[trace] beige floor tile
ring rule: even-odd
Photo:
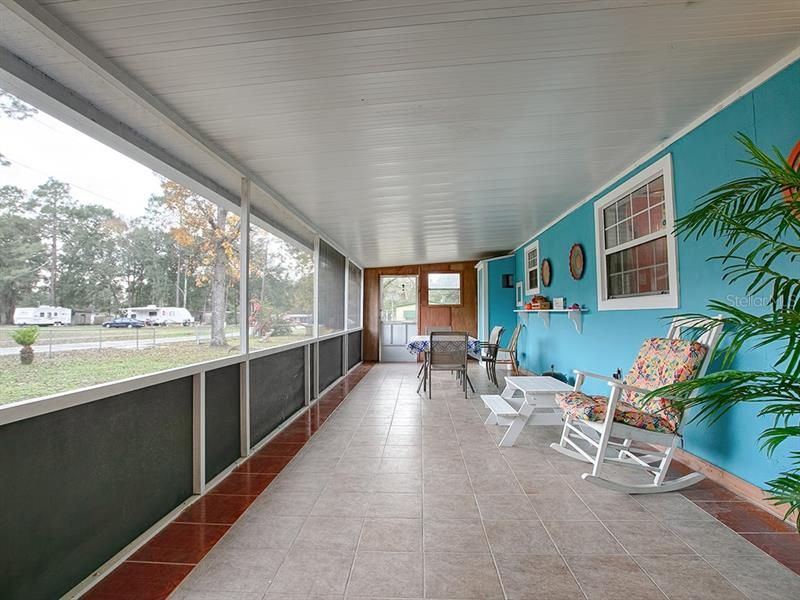
[[[423,517],[426,519],[475,519],[480,517],[474,495],[438,494],[425,493],[423,496]]]
[[[420,458],[390,458],[384,457],[381,461],[379,472],[384,473],[420,473],[422,469],[422,462]]]
[[[276,573],[272,582],[268,589],[268,594],[292,594],[307,596],[325,594],[344,594],[355,553],[330,550],[309,550],[297,548],[290,552]]]
[[[421,598],[423,593],[423,573],[422,554],[418,552],[414,553],[396,552],[365,552],[358,550],[347,590],[347,597],[396,598]]]
[[[481,519],[426,519],[423,524],[423,544],[425,552],[451,552],[474,553],[489,553],[489,548]]]
[[[343,492],[335,490],[327,489],[320,494],[311,512],[311,515],[318,516],[363,517],[366,513],[372,499],[372,494],[369,492]]]
[[[495,554],[495,558],[502,584],[507,600],[585,600],[585,597],[561,556],[528,555],[520,554],[503,555]]]
[[[639,567],[631,557],[626,556],[595,556],[590,559],[580,556],[570,556],[566,557],[567,562],[589,600],[650,600],[665,599],[664,595],[646,574]]]
[[[422,494],[376,493],[372,495],[372,499],[367,511],[367,517],[410,518],[422,518]]]
[[[575,493],[570,490],[566,492],[560,491],[553,493],[541,493],[527,496],[539,516],[543,521],[565,520],[570,521],[596,521],[597,517]]]
[[[268,512],[260,511],[248,511],[240,520],[236,522],[218,544],[217,548],[256,549],[289,549],[304,523],[304,517],[290,517],[274,516]]]
[[[422,548],[422,519],[380,518],[367,518],[364,523],[358,547],[359,551],[404,552],[420,552]]]
[[[492,557],[488,554],[475,554],[441,553],[426,552],[424,576],[426,598],[448,599],[469,599],[498,600],[503,599],[503,594]]]
[[[665,555],[680,554],[694,554],[694,551],[668,529],[656,522],[614,521],[607,520],[603,522],[624,548],[632,554],[643,554],[648,553]]]
[[[484,526],[491,550],[496,554],[526,554],[530,555],[547,554],[554,554],[558,553],[541,521],[492,520],[484,520]]]
[[[538,517],[532,506],[527,496],[523,495],[483,494],[476,494],[476,498],[479,508],[481,517],[485,520],[507,520],[511,519],[519,521],[534,520],[538,520]]]
[[[311,511],[318,497],[318,493],[282,492],[276,492],[269,488],[268,491],[257,498],[245,514],[248,517],[251,513],[266,514],[274,516],[307,516]]]
[[[471,495],[474,491],[470,479],[464,470],[464,473],[424,473],[423,479],[425,493],[436,494],[454,494]]]
[[[679,521],[671,520],[664,522],[666,526],[697,553],[704,556],[708,554],[720,555],[731,554],[741,554],[755,556],[762,555],[761,551],[747,540],[716,520],[710,521]]]
[[[363,521],[362,519],[334,517],[312,517],[308,518],[296,538],[293,549],[321,550],[326,549],[342,551],[354,551],[358,541]]]
[[[600,522],[596,521],[577,522],[567,521],[545,521],[544,525],[561,553],[565,555],[601,555],[624,554],[624,550]],[[587,558],[588,563],[595,559]]]
[[[639,556],[633,556],[639,565],[671,600],[745,600],[746,596],[737,589],[712,566],[699,556]]]
[[[286,556],[286,550],[264,549],[245,549],[226,548],[222,549],[213,549],[195,568],[181,585],[180,589],[211,592],[246,592],[263,594],[267,589],[274,575]]]
[[[734,555],[710,555],[703,557],[726,578],[752,600],[786,600],[800,598],[800,576],[781,565],[765,554],[751,555],[732,554]]]

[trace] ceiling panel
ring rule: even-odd
[[[382,0],[360,1],[320,0],[229,1],[221,0],[47,0],[40,3],[205,136],[258,175],[333,240],[367,266],[470,259],[513,247],[797,46],[800,32],[800,4],[795,0]],[[66,85],[76,89],[184,160],[208,169],[210,175],[235,188],[235,177],[147,112],[137,108],[79,62],[34,38],[4,37],[17,53]]]

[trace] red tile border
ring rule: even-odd
[[[205,495],[197,500],[141,548],[81,597],[93,600],[160,600],[168,597],[199,561],[204,557],[258,496],[301,449],[352,389],[369,371],[374,363],[362,363],[326,394],[304,414],[227,476]]]
[[[705,479],[689,488],[678,492],[735,532],[758,547],[778,562],[800,575],[800,535],[793,525],[779,518],[715,482]],[[673,461],[674,471],[682,475],[692,471],[687,466],[677,461]],[[672,465],[669,472],[673,472]]]
[[[159,600],[167,597],[188,574],[192,569],[193,565],[186,565],[155,563],[141,563],[125,561],[107,577],[101,581],[82,597],[87,600],[133,600],[148,599]]]

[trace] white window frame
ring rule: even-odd
[[[540,293],[541,285],[541,257],[539,249],[539,241],[537,240],[525,247],[524,252],[524,279],[525,295],[535,295]],[[533,288],[528,287],[530,279],[529,274],[534,268],[537,272],[537,287]],[[529,265],[528,256],[535,250],[536,252],[536,263],[535,267],[529,268],[528,263]]]
[[[675,219],[673,173],[671,155],[667,154],[598,200],[594,204],[596,253],[597,290],[598,310],[628,310],[674,308],[679,308],[679,285],[676,238],[674,234],[674,223]],[[649,182],[663,175],[664,185],[664,211],[666,222],[666,231],[669,289],[669,293],[636,296],[608,299],[606,258],[603,212],[605,208]],[[647,236],[613,247],[614,252],[640,245],[648,240]]]

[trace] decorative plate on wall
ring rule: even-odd
[[[541,273],[542,283],[545,287],[549,287],[551,282],[552,273],[551,269],[551,265],[550,260],[546,258],[542,260],[541,267]]]
[[[569,255],[569,267],[571,275],[576,280],[581,279],[584,271],[585,263],[584,253],[581,244],[574,244],[571,248]]]

